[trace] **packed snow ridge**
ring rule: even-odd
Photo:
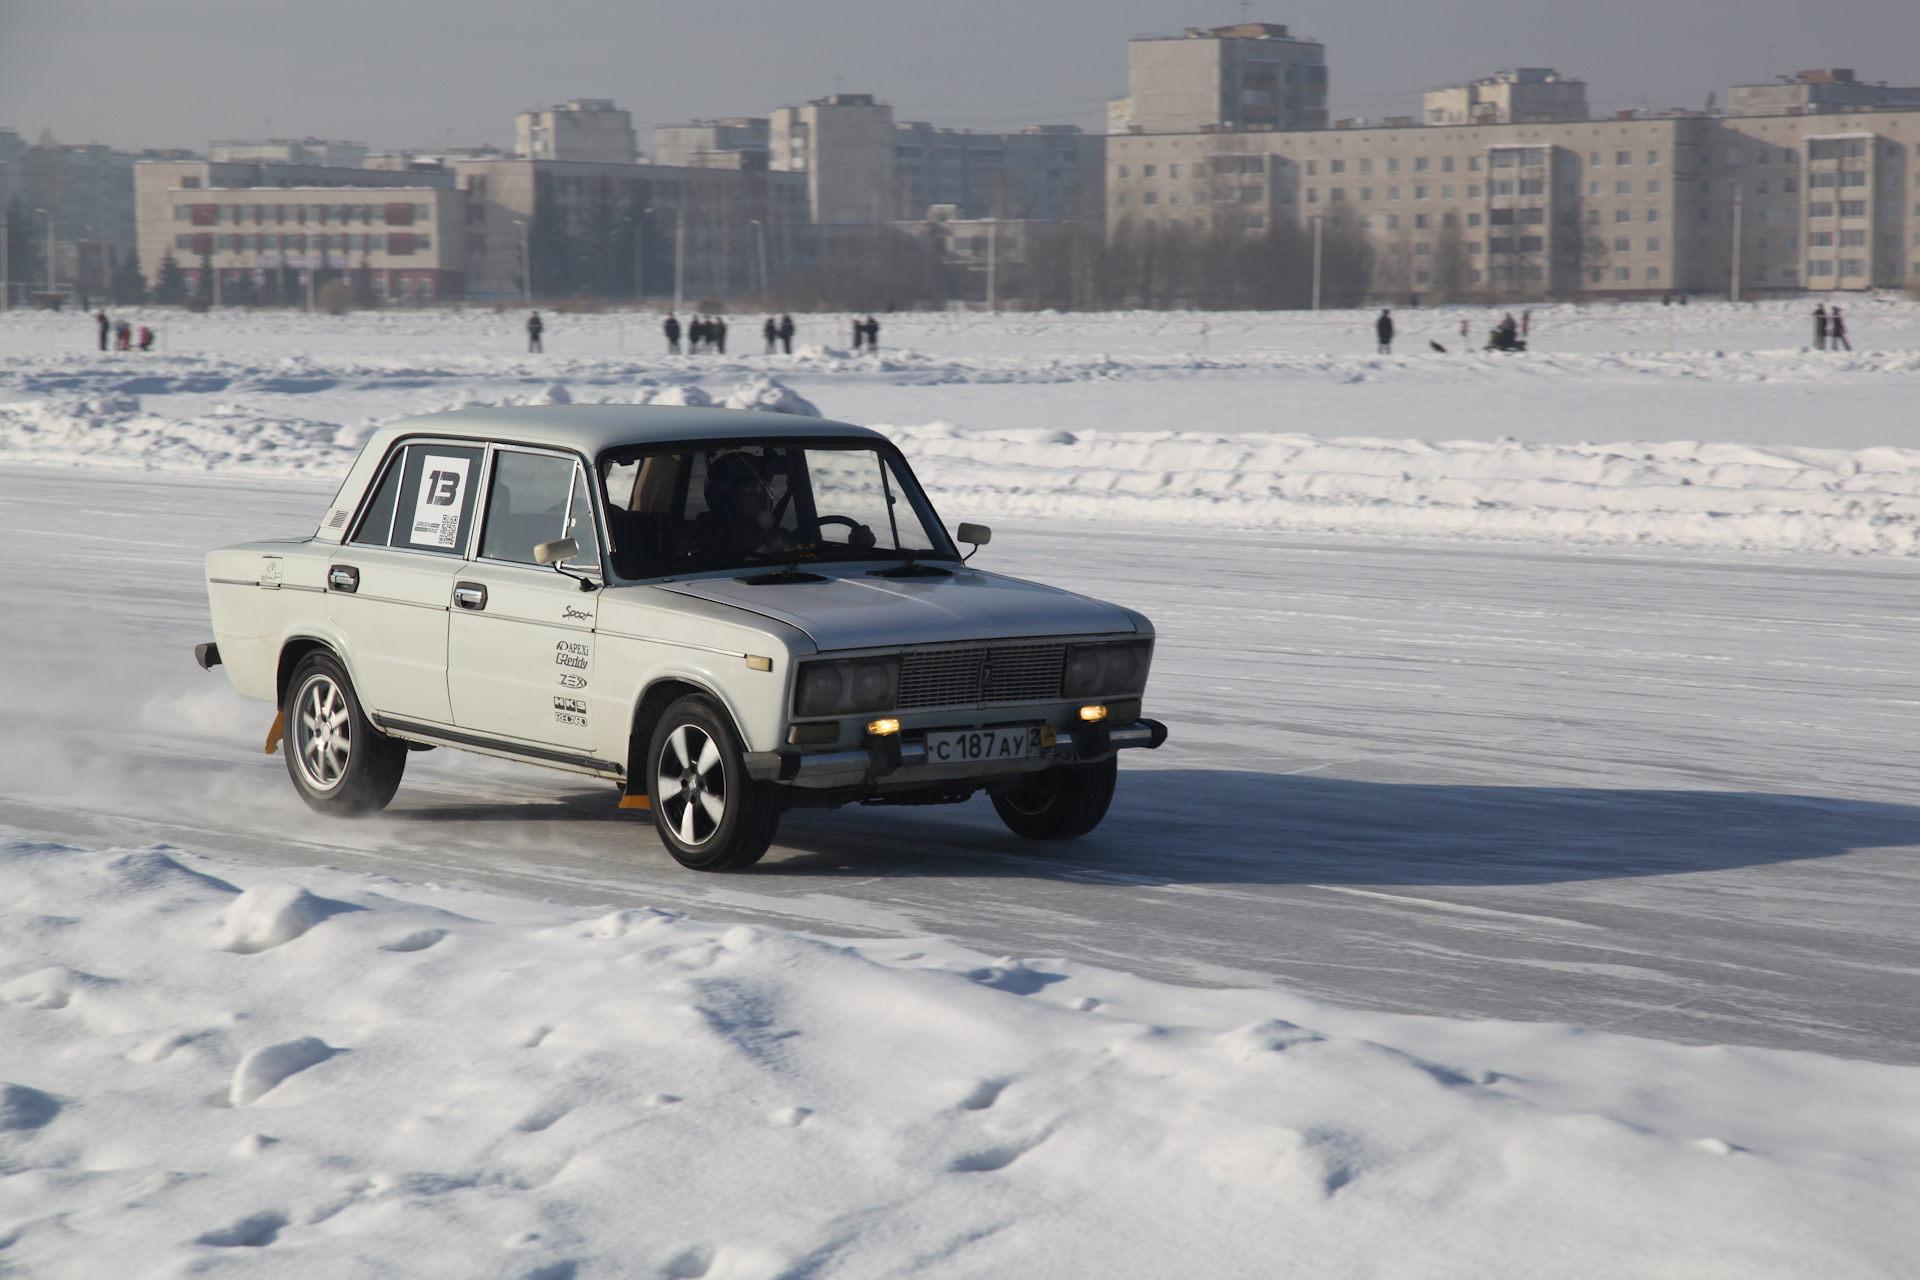
[[[1911,1203],[1920,1191],[1920,1071],[1783,1052],[1678,1046],[1554,1027],[1356,1013],[1273,992],[1192,992],[1064,962],[983,958],[939,941],[842,944],[762,928],[705,926],[669,910],[579,911],[327,871],[275,872],[198,860],[161,848],[101,852],[0,839],[0,1256],[7,1272],[58,1280],[267,1267],[275,1277],[719,1278],[1262,1275],[1419,1275],[1521,1280],[1680,1276],[1871,1278],[1902,1273],[1912,1259]]]

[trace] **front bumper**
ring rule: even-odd
[[[927,765],[925,737],[887,737],[858,750],[805,754],[791,750],[746,753],[747,771],[754,779],[810,788],[834,788],[886,781],[891,784],[923,780],[931,784],[1019,772],[1038,772],[1058,764],[1095,763],[1122,749],[1156,749],[1166,741],[1169,732],[1163,723],[1145,718],[1120,726],[1093,725],[1055,731],[1053,748],[1043,754],[1012,761]]]

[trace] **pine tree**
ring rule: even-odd
[[[5,216],[7,235],[7,266],[6,277],[14,293],[30,293],[45,276],[45,267],[38,221],[17,195],[6,205]]]
[[[179,264],[172,250],[168,249],[164,255],[153,280],[153,296],[155,302],[162,305],[177,306],[185,303],[187,282],[185,271]]]
[[[112,302],[122,305],[136,305],[145,301],[147,291],[135,256],[128,254],[119,258],[115,265],[109,287]]]

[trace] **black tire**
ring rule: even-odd
[[[673,859],[689,869],[716,872],[741,871],[759,861],[771,844],[779,822],[780,807],[775,783],[753,781],[746,772],[743,747],[729,717],[708,698],[692,694],[671,704],[657,722],[648,748],[650,807],[656,830]]]
[[[1043,772],[1023,788],[992,795],[992,804],[1004,823],[1013,833],[1030,839],[1061,840],[1087,835],[1101,823],[1110,805],[1117,780],[1117,762],[1113,758],[1088,766],[1060,766]]]
[[[339,817],[357,817],[381,811],[391,801],[401,781],[408,752],[405,743],[381,733],[367,719],[341,663],[331,654],[318,651],[301,660],[288,684],[282,710],[283,754],[291,781],[307,805],[318,813]]]

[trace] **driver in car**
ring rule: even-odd
[[[704,492],[708,510],[694,519],[689,550],[724,558],[792,552],[797,545],[789,531],[777,527],[772,488],[748,453],[737,451],[721,455],[709,465]]]

